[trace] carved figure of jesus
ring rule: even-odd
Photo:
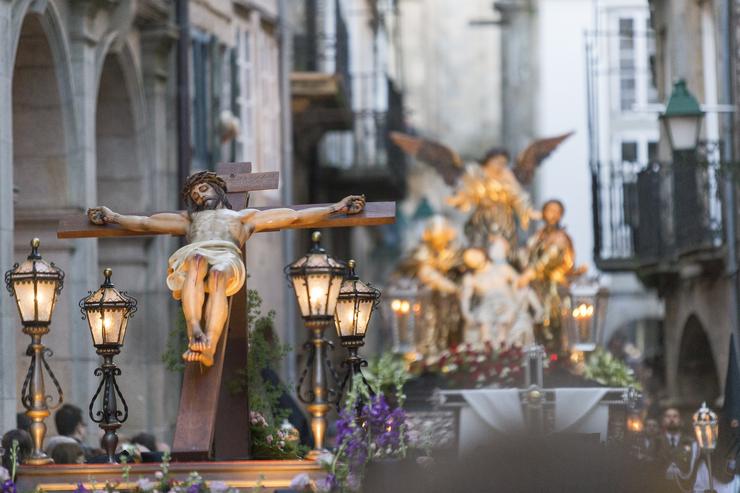
[[[88,217],[93,224],[117,224],[128,230],[140,232],[153,232],[186,236],[188,243],[170,256],[167,284],[175,299],[181,300],[189,343],[182,359],[188,362],[199,362],[206,366],[212,366],[216,347],[228,318],[228,298],[240,290],[246,280],[246,268],[242,259],[242,249],[253,233],[293,226],[307,226],[324,220],[335,213],[355,214],[361,212],[366,204],[363,196],[349,196],[330,206],[309,208],[298,211],[287,208],[279,208],[261,211],[254,209],[232,210],[226,195],[226,182],[215,173],[202,170],[189,176],[183,188],[183,198],[188,210],[176,213],[160,213],[149,216],[122,215],[102,206],[88,209]]]

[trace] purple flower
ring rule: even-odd
[[[318,492],[323,493],[328,493],[332,491],[337,485],[336,477],[332,474],[327,474],[327,476],[316,481],[316,487]]]
[[[16,487],[14,483],[11,479],[8,479],[2,483],[2,493],[17,493]]]
[[[201,489],[201,484],[191,484],[193,485],[188,486],[186,490],[186,493],[200,493]]]
[[[80,482],[76,484],[78,485],[74,491],[76,493],[90,493],[90,490],[84,487],[84,485]],[[3,488],[3,492],[5,491]]]
[[[301,491],[309,488],[311,484],[311,479],[307,473],[301,473],[293,477],[290,484],[290,488]]]

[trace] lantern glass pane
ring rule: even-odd
[[[355,335],[354,306],[354,300],[350,299],[344,299],[342,300],[338,300],[336,305],[335,320],[338,336],[343,337],[351,336]]]
[[[304,276],[292,276],[292,281],[294,289],[301,313],[303,317],[310,315],[309,305],[308,300],[308,292],[306,288],[306,284]]]
[[[316,316],[325,315],[329,313],[327,306],[327,297],[330,287],[331,277],[327,274],[312,275],[307,275],[308,290],[310,311],[310,315]]]
[[[97,346],[104,344],[104,336],[103,327],[102,312],[97,310],[93,311],[90,310],[86,312],[89,326],[94,345]]]
[[[343,275],[335,275],[330,278],[329,294],[327,310],[327,313],[330,314],[334,313],[343,280]]]
[[[50,323],[56,299],[56,293],[57,283],[53,281],[43,281],[39,280],[37,283],[37,291],[36,296],[38,303],[38,322]]]
[[[23,322],[32,322],[36,320],[35,303],[36,298],[34,292],[34,284],[29,281],[25,281],[21,282],[15,282],[13,285],[14,293],[19,311],[19,314]]]
[[[358,301],[357,324],[357,335],[361,335],[364,336],[366,332],[372,312],[374,300],[370,299],[362,299]]]
[[[700,118],[696,116],[673,116],[666,119],[666,124],[670,133],[671,142],[674,150],[679,151],[690,150],[696,148],[700,122]]]
[[[122,346],[123,346],[129,319],[125,316],[123,316],[121,320],[120,331],[119,339],[118,343]]]

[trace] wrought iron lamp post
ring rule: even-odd
[[[107,454],[109,463],[115,463],[115,453],[118,442],[117,430],[128,417],[128,407],[116,381],[116,377],[121,375],[121,371],[113,362],[114,355],[119,354],[124,342],[128,322],[137,309],[137,301],[125,293],[117,290],[111,280],[112,270],[108,268],[104,270],[104,282],[97,291],[91,292],[79,302],[82,318],[87,320],[96,353],[103,357],[103,364],[94,371],[95,376],[103,376],[89,406],[89,417],[105,432],[102,442]],[[93,411],[96,401],[102,399],[99,410]],[[124,407],[122,411],[118,409],[118,399]]]
[[[43,450],[43,443],[46,432],[45,420],[50,414],[50,410],[59,406],[63,401],[62,389],[45,358],[53,353],[42,344],[42,336],[48,333],[53,311],[59,294],[63,288],[64,272],[52,263],[45,262],[38,252],[40,241],[35,237],[31,242],[31,253],[23,263],[14,265],[13,269],[5,272],[5,281],[7,289],[15,299],[23,327],[22,331],[32,338],[26,354],[31,357],[31,362],[22,387],[21,401],[26,410],[26,414],[31,420],[30,430],[33,446],[30,456],[25,460],[25,464],[40,465],[54,462]],[[46,395],[44,380],[44,368],[55,385],[58,396],[57,403],[49,407],[51,397]]]
[[[716,448],[718,437],[718,419],[716,414],[703,403],[700,409],[693,415],[692,422],[698,446],[705,455],[707,466],[709,482],[709,489],[705,493],[715,493],[713,486],[713,477],[711,461],[711,453]]]
[[[297,388],[298,398],[305,404],[311,416],[311,427],[314,440],[314,449],[311,455],[315,457],[324,447],[324,441],[327,425],[326,415],[330,408],[330,404],[338,402],[339,393],[335,387],[339,378],[326,355],[326,346],[333,348],[332,344],[324,338],[324,330],[334,322],[334,314],[341,285],[347,269],[344,264],[330,256],[320,245],[321,234],[315,231],[312,235],[313,245],[309,252],[285,268],[285,272],[292,284],[305,326],[310,332],[310,340],[303,345],[307,353],[306,364],[300,376]],[[334,385],[330,386],[328,380],[330,376],[334,381]]]
[[[348,357],[343,363],[347,371],[340,388],[340,398],[337,403],[338,407],[345,387],[349,382],[348,392],[352,389],[353,382],[355,375],[360,375],[363,382],[371,395],[375,394],[362,373],[361,368],[367,366],[367,362],[358,355],[358,349],[363,346],[367,329],[373,312],[378,303],[381,294],[379,290],[361,281],[355,272],[355,261],[351,259],[348,263],[349,271],[348,276],[342,284],[338,297],[335,314],[335,326],[342,345],[348,352]]]

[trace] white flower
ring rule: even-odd
[[[141,490],[141,491],[148,492],[154,489],[156,485],[156,483],[152,481],[147,478],[141,478],[136,482],[137,488]]]
[[[156,471],[154,475],[155,478],[159,480],[163,479],[164,475],[162,471]]]
[[[268,444],[271,444],[273,441],[273,439],[272,435],[267,435],[265,439]]]
[[[10,479],[10,474],[9,474],[8,470],[3,467],[0,466],[0,482],[4,482]]]
[[[290,488],[301,491],[299,490],[305,490],[311,486],[311,479],[307,473],[299,473],[291,479]]]
[[[328,452],[323,452],[317,457],[316,461],[320,464],[327,466],[331,466],[333,463],[334,459],[334,455],[331,453],[327,451]]]
[[[285,447],[285,443],[282,439],[281,441],[279,441],[278,445],[280,448],[284,448]]]
[[[212,493],[224,493],[228,491],[229,490],[229,486],[225,482],[221,481],[209,481],[208,484],[209,488]]]

